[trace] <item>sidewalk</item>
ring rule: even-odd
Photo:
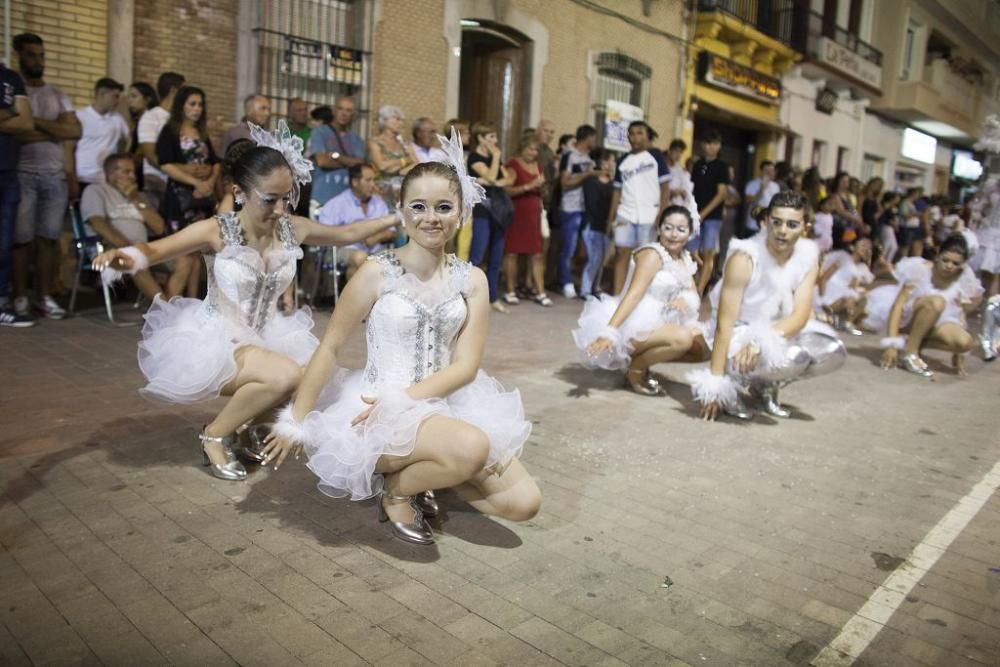
[[[215,665],[807,665],[933,528],[1000,461],[1000,367],[969,357],[970,378],[957,378],[936,362],[936,382],[875,368],[877,337],[850,339],[850,360],[836,375],[788,387],[782,398],[797,410],[788,422],[759,417],[753,424],[699,422],[686,385],[669,383],[670,397],[656,400],[624,391],[618,374],[590,373],[575,365],[570,335],[580,304],[559,299],[551,310],[524,303],[507,316],[492,315],[485,368],[508,386],[519,388],[535,428],[523,457],[546,497],[540,514],[527,524],[509,524],[469,512],[451,494],[440,495],[446,512],[435,547],[413,547],[391,539],[375,519],[374,504],[331,500],[316,491],[312,476],[301,463],[252,472],[246,483],[224,483],[204,473],[195,435],[216,405],[185,408],[148,403],[135,393],[142,380],[134,361],[138,328],[110,328],[94,316],[1,332],[0,447],[0,664]],[[1000,500],[995,493],[913,589],[856,665],[995,665],[1000,663]],[[348,365],[361,366],[363,348],[358,334]],[[658,368],[675,381],[686,367]]]

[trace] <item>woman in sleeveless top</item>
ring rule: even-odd
[[[758,399],[765,412],[777,417],[788,417],[792,414],[778,402],[778,389],[792,381],[829,372],[841,366],[846,358],[846,349],[830,327],[811,319],[813,295],[817,279],[819,251],[815,242],[803,237],[806,197],[791,190],[776,194],[770,204],[760,233],[748,239],[731,241],[722,281],[710,293],[714,316],[705,330],[712,346],[710,368],[689,372],[687,377],[704,419],[713,421],[721,410],[740,419],[751,419],[754,413],[742,403],[741,396],[749,393]]]
[[[294,207],[293,173],[281,151],[260,146],[248,151],[234,164],[232,189],[239,211],[192,223],[183,230],[156,242],[107,251],[94,260],[95,267],[104,267],[106,280],[197,251],[204,255],[208,273],[208,294],[205,300],[176,297],[167,302],[158,296],[146,314],[139,349],[139,365],[148,382],[142,394],[168,403],[197,403],[220,396],[232,397],[199,436],[213,476],[228,480],[243,480],[247,473],[232,451],[238,429],[291,395],[298,384],[302,368],[319,342],[311,333],[313,322],[307,307],[287,317],[277,312],[276,300],[293,280],[301,244],[342,246],[362,239],[387,227],[384,223],[365,222],[339,227],[328,227],[289,214]],[[251,458],[264,459],[250,450]]]
[[[573,337],[587,367],[614,370],[626,369],[625,380],[627,386],[637,393],[652,396],[666,394],[665,390],[648,372],[653,364],[679,360],[696,362],[707,360],[709,351],[698,320],[700,303],[693,277],[696,267],[685,247],[694,232],[691,213],[685,206],[670,205],[660,216],[657,241],[641,246],[633,252],[622,296],[590,299],[585,305]]]
[[[377,171],[376,182],[391,212],[395,211],[399,198],[402,179],[418,162],[411,143],[402,138],[402,133],[404,120],[402,110],[395,106],[385,105],[378,110],[377,122],[379,131],[369,142],[368,152]]]
[[[424,518],[440,511],[430,490],[453,487],[461,498],[482,512],[517,521],[530,519],[540,506],[540,490],[517,458],[531,430],[518,391],[507,391],[480,370],[489,312],[488,287],[484,272],[444,251],[475,202],[460,195],[465,171],[459,142],[455,164],[432,162],[417,165],[402,183],[402,217],[409,240],[403,248],[372,257],[348,284],[317,352],[309,363],[293,404],[286,408],[269,439],[268,455],[282,458],[301,444],[323,493],[359,500],[376,496],[380,522],[388,522],[393,536],[415,544],[432,544],[435,538]],[[367,327],[367,365],[362,372],[337,368],[345,342],[363,321]],[[452,143],[442,137],[442,147],[448,152]]]

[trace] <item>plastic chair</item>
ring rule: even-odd
[[[76,299],[83,271],[95,271],[91,260],[105,250],[102,239],[96,234],[89,234],[79,211],[76,206],[70,205],[69,209],[75,246],[77,251],[77,269],[75,273],[68,310],[71,315],[75,314]],[[106,313],[109,321],[112,325],[121,327],[138,325],[138,321],[120,322],[115,319],[112,307],[111,289],[97,276],[102,288]]]
[[[315,302],[325,275],[333,277],[334,306],[335,308],[339,300],[339,282],[344,269],[337,261],[337,247],[333,246],[313,248],[316,279],[311,291],[310,300]]]

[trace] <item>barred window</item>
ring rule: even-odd
[[[603,140],[607,101],[611,100],[630,104],[643,110],[644,116],[648,118],[648,110],[651,67],[631,57],[619,52],[598,52],[591,57],[591,104],[593,123],[598,130],[599,142]]]

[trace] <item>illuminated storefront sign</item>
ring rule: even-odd
[[[699,57],[699,76],[704,83],[769,104],[780,104],[781,84],[779,80],[734,61],[717,56],[708,52],[702,52]]]

